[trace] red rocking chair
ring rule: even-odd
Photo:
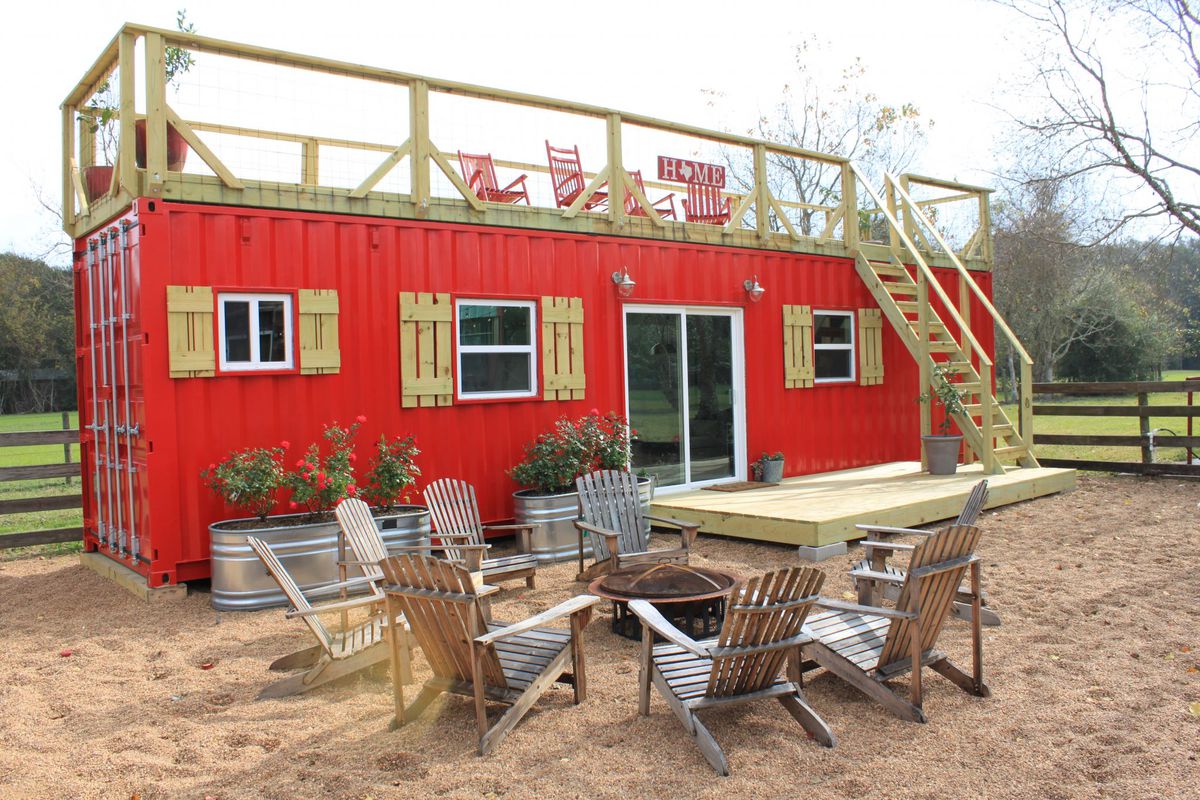
[[[730,197],[722,197],[720,189],[714,186],[690,183],[686,185],[688,197],[681,201],[684,209],[686,221],[718,225],[723,225],[728,223],[732,215]]]
[[[588,185],[584,178],[579,152],[577,145],[570,149],[553,147],[547,140],[546,144],[550,173],[557,206],[561,208],[569,207]],[[582,210],[586,211],[607,205],[608,193],[598,189],[583,203]]]
[[[663,197],[651,202],[651,205],[661,218],[674,220],[676,216],[673,199],[675,193],[669,193]],[[625,192],[625,213],[630,216],[647,217],[647,213],[640,205],[630,191]],[[642,194],[646,196],[646,190],[640,170],[630,170],[629,174]]]
[[[523,174],[503,188],[499,187],[491,154],[468,154],[459,150],[458,154],[461,171],[468,186],[481,201],[498,203],[515,204],[523,200],[527,206],[531,203],[524,183],[528,176]]]

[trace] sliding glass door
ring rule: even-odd
[[[659,487],[686,487],[744,476],[744,423],[741,318],[738,310],[652,306],[627,306],[625,312],[625,339],[627,406],[631,425],[639,434],[633,445],[633,468],[655,476]]]

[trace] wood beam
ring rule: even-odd
[[[242,190],[246,187],[211,150],[198,136],[194,131],[170,106],[166,105],[166,115],[169,123],[189,145],[192,150],[208,165],[227,187],[236,190]]]
[[[430,149],[429,128],[428,83],[418,79],[409,86],[410,114],[411,197],[417,208],[417,216],[424,216],[429,206],[431,194],[429,156]]]
[[[119,39],[119,132],[117,161],[119,168],[114,170],[114,177],[121,188],[127,193],[132,196],[137,194],[136,144],[135,138],[136,112],[135,106],[136,92],[135,38],[132,33],[122,32]]]
[[[146,90],[146,190],[150,196],[160,197],[167,174],[167,158],[166,147],[167,127],[165,111],[165,58],[163,37],[155,33],[150,33],[145,36]]]
[[[396,164],[410,153],[411,145],[411,137],[390,153],[355,189],[350,192],[349,197],[354,198],[360,198],[364,197],[394,168]]]
[[[458,173],[441,153],[437,147],[430,143],[429,156],[448,178],[453,185],[474,211],[482,213],[488,211],[484,204],[462,179]]]

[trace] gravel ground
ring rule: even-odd
[[[930,671],[925,679],[928,725],[901,722],[831,675],[816,673],[807,682],[807,698],[840,738],[833,751],[816,746],[778,703],[764,702],[710,715],[710,728],[727,753],[733,776],[718,779],[657,693],[649,717],[638,717],[636,703],[637,645],[611,634],[607,605],[587,629],[589,700],[573,707],[569,686],[550,690],[491,757],[475,756],[473,711],[468,699],[443,696],[420,721],[394,733],[386,728],[392,711],[386,674],[357,676],[299,697],[255,702],[271,659],[307,644],[305,628],[275,610],[217,615],[202,591],[172,605],[147,606],[64,556],[0,563],[0,796],[7,798],[444,798],[835,797],[1155,798],[1194,797],[1200,769],[1200,720],[1188,708],[1200,700],[1200,579],[1196,564],[1200,484],[1164,479],[1082,477],[1076,491],[984,514],[984,584],[1005,624],[985,630],[985,664],[991,699],[972,698]],[[496,617],[516,620],[579,592],[569,563],[540,572],[536,591],[512,581],[495,602]],[[751,574],[797,561],[793,549],[701,536],[696,562]],[[853,547],[849,557],[823,562],[827,595],[838,597],[851,588],[845,567],[861,551]],[[969,667],[968,627],[952,620],[940,644],[959,663]],[[429,674],[418,654],[418,681]]]

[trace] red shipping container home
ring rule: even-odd
[[[200,470],[242,447],[314,441],[325,422],[367,417],[359,438],[363,451],[382,434],[415,434],[424,478],[462,477],[476,485],[484,519],[511,519],[513,483],[506,475],[529,441],[560,417],[615,410],[641,431],[633,462],[657,476],[661,493],[748,478],[750,463],[763,451],[784,451],[789,476],[922,458],[919,435],[932,421],[916,398],[933,362],[946,362],[975,384],[972,418],[961,422],[973,457],[994,473],[1006,462],[1037,467],[1027,444],[1028,420],[1005,417],[992,395],[993,322],[986,190],[927,178],[888,179],[877,193],[846,160],[549,98],[536,98],[129,25],[64,104],[66,229],[74,236],[78,366],[87,549],[107,554],[160,586],[209,576],[208,524],[234,515],[199,481]],[[304,77],[325,72],[406,95],[408,127],[393,145],[215,124],[222,109],[199,109],[185,120],[149,65],[144,88],[134,87],[134,70],[120,70],[119,155],[108,192],[89,197],[81,175],[99,159],[88,127],[75,121],[91,105],[96,84],[131,57],[140,39],[150,66],[166,47],[187,47],[201,72],[252,59]],[[606,132],[586,188],[567,209],[554,208],[546,165],[495,160],[496,166],[528,173],[533,207],[483,203],[450,164],[459,142],[432,143],[430,122],[438,93],[552,110]],[[636,156],[621,149],[622,133],[637,128],[744,150],[753,176],[751,188],[730,194],[733,221],[721,226],[661,220],[644,189],[627,176]],[[808,159],[830,171],[837,198],[825,207],[787,197],[765,179],[767,158]],[[244,139],[295,143],[295,175],[270,181],[221,137],[231,130]],[[920,210],[967,204],[975,217],[955,250]],[[373,160],[336,186],[319,154],[337,147],[365,151]],[[461,143],[471,151],[538,150],[547,137],[520,132]],[[169,123],[192,148],[182,172],[166,170],[164,132]],[[139,166],[129,132],[144,112],[148,134],[144,168]],[[402,191],[388,191],[382,180],[399,164],[409,172]],[[613,186],[622,186],[647,213],[628,215]],[[590,196],[603,189],[612,201],[583,212]],[[646,182],[655,193],[683,187]],[[938,202],[912,200],[919,187]],[[843,224],[862,215],[873,225]]]

